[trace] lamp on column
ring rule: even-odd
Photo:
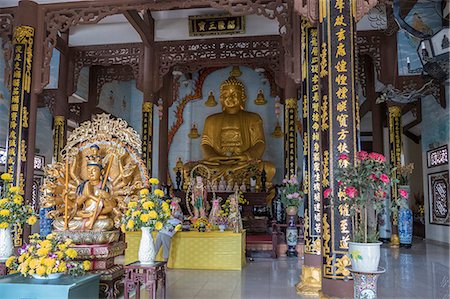
[[[273,134],[272,132],[272,136],[276,138],[280,138],[283,137],[283,132],[279,121],[279,117],[281,113],[281,109],[280,98],[277,96],[275,100],[275,115],[276,113],[277,122]]]

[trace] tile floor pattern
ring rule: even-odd
[[[167,273],[167,299],[223,299],[227,298],[258,299],[269,299],[312,298],[297,296],[295,286],[299,280],[302,261],[295,258],[285,258],[283,259],[256,259],[252,262],[248,261],[246,267],[241,271],[174,270],[169,269]],[[378,298],[397,298],[446,299],[450,298],[449,291],[449,246],[418,240],[414,240],[414,246],[410,249],[402,248],[395,250],[383,245],[381,256],[380,266],[386,268],[386,273],[380,277],[378,285]]]

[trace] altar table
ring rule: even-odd
[[[75,277],[67,275],[62,276],[61,278],[49,280],[42,280],[26,277],[19,274],[12,274],[0,278],[0,298],[17,299],[93,299],[99,297],[99,287],[100,275],[87,275]]]
[[[176,269],[196,269],[219,270],[241,270],[245,263],[245,230],[241,233],[234,233],[230,231],[221,232],[217,231],[206,232],[188,231],[181,231],[176,233],[172,240],[171,248],[167,266]],[[125,264],[133,263],[138,260],[138,252],[141,235],[140,231],[135,232],[127,232],[125,237],[127,245],[125,252]],[[155,260],[163,260],[162,255],[162,247]],[[156,234],[153,234],[154,238],[156,238]]]

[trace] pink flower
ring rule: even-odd
[[[289,194],[285,197],[287,197],[287,199],[293,199],[293,194]]]
[[[377,178],[376,174],[371,173],[373,174],[369,175],[369,178],[375,181],[379,180],[378,179],[378,176]]]
[[[296,192],[292,194],[292,197],[296,199],[299,198],[300,194]]]
[[[348,187],[345,190],[346,195],[350,197],[351,198],[353,198],[357,196],[358,192],[356,188],[352,186]]]
[[[343,184],[343,182],[342,181],[338,181],[338,186],[342,186]]]
[[[323,194],[324,198],[328,198],[331,193],[332,193],[332,189],[330,188],[326,188],[328,189],[325,189]]]
[[[380,176],[380,180],[385,183],[388,183],[390,181],[388,176],[385,174],[381,174]]]
[[[400,189],[399,192],[400,196],[404,198],[408,198],[408,191],[404,190],[405,189]]]
[[[385,162],[385,157],[381,154],[375,152],[371,152],[373,153],[368,154],[368,157],[373,160],[380,162]]]
[[[360,160],[366,160],[368,157],[368,153],[365,151],[361,151],[357,152],[357,158]]]
[[[339,156],[339,160],[349,160],[349,156],[346,154],[342,154]]]
[[[288,182],[288,180],[286,178],[282,180],[283,185],[284,184],[287,184]]]

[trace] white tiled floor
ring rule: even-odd
[[[217,299],[233,298],[252,299],[278,299],[303,298],[296,294],[295,287],[299,280],[302,261],[295,258],[286,258],[282,259],[256,259],[252,261],[247,260],[247,264],[242,271],[170,270],[167,271],[167,299],[190,299],[194,298]],[[383,245],[380,266],[387,268],[385,273],[380,277],[378,285],[379,298],[397,298],[446,299],[450,298],[449,291],[449,246],[418,240],[414,240],[414,246],[410,249],[402,248],[395,250]]]

